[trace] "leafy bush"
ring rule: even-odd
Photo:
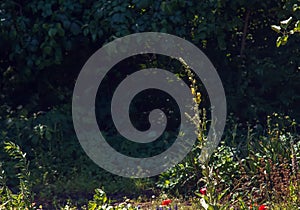
[[[5,172],[2,167],[2,163],[0,163],[0,196],[1,194],[0,203],[0,209],[16,209],[14,208],[23,209],[32,209],[34,204],[33,203],[34,199],[32,189],[32,184],[30,181],[30,173],[28,168],[29,164],[26,158],[26,154],[21,151],[20,147],[12,142],[5,142],[5,150],[11,158],[16,160],[15,168],[17,169],[17,177],[19,181],[19,193],[13,193],[8,187],[6,181],[6,177]]]
[[[254,203],[267,204],[274,207],[286,203],[290,208],[299,206],[299,190],[299,165],[300,155],[299,157],[300,141],[297,131],[298,127],[295,121],[286,116],[279,115],[275,113],[273,116],[269,116],[267,121],[268,125],[265,133],[258,132],[258,136],[254,135],[257,131],[249,128],[247,137],[244,141],[238,140],[245,143],[247,147],[239,147],[246,149],[248,154],[247,156],[239,156],[234,147],[229,146],[221,142],[221,145],[213,156],[209,164],[204,166],[203,178],[200,179],[205,183],[210,199],[206,198],[206,204],[215,206],[217,204],[240,207],[242,205],[249,206]],[[223,199],[216,200],[220,195],[224,196]]]

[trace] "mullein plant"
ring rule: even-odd
[[[184,69],[190,83],[190,89],[193,96],[193,100],[194,104],[192,108],[195,116],[191,116],[187,114],[186,115],[196,127],[196,133],[200,144],[196,144],[200,147],[202,147],[204,138],[203,131],[207,130],[206,129],[206,115],[205,110],[199,110],[199,105],[201,102],[201,94],[198,90],[199,88],[196,81],[194,73],[191,70],[187,63],[181,58],[179,60],[183,66]]]
[[[209,166],[208,161],[202,165],[202,175],[203,175],[199,182],[204,183],[205,183],[203,188],[196,192],[195,193],[199,198],[200,196],[200,204],[204,210],[222,210],[229,209],[229,204],[221,204],[221,199],[227,194],[228,190],[229,189],[226,189],[221,192],[217,192],[217,188],[218,182],[216,178],[213,170],[213,166]]]
[[[201,94],[194,74],[190,68],[184,60],[181,58],[179,59],[183,66],[188,77],[190,84],[190,89],[192,94],[194,98],[194,104],[193,106],[194,116],[186,115],[196,127],[196,131],[198,142],[196,146],[201,150],[201,154],[198,160],[198,164],[202,164],[202,177],[198,182],[205,183],[203,187],[200,191],[195,193],[196,195],[200,197],[200,203],[203,209],[226,209],[229,205],[221,205],[220,201],[227,192],[227,190],[222,191],[224,192],[218,193],[216,191],[217,181],[214,177],[213,166],[209,166],[209,155],[210,151],[209,145],[206,145],[206,140],[205,133],[207,129],[206,126],[207,121],[205,109],[199,110],[199,105],[201,102]]]

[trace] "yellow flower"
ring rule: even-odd
[[[200,104],[201,100],[201,93],[199,92],[197,92],[196,97],[196,103]]]
[[[195,95],[195,89],[192,87],[191,89],[192,95]]]

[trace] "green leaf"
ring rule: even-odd
[[[71,24],[71,22],[69,20],[65,19],[66,20],[62,20],[63,26],[65,28],[69,28]]]
[[[47,46],[43,48],[43,50],[44,54],[49,55],[51,54],[52,50],[53,49],[49,46]]]
[[[97,37],[97,34],[93,33],[92,36],[92,41],[95,41]]]
[[[282,28],[286,29],[291,22],[292,21],[292,17],[290,17],[286,20],[280,21],[280,24]]]
[[[45,23],[43,25],[42,23],[42,27],[45,29],[48,29],[49,28],[49,24]]]
[[[228,192],[229,188],[226,189],[221,192],[223,193],[218,194],[218,200],[221,200],[226,193]]]
[[[97,206],[98,205],[94,202],[90,202],[88,205],[88,209],[93,210],[95,210]]]
[[[57,23],[56,26],[57,32],[60,36],[64,36],[65,35],[65,31],[64,30],[62,27],[61,23]]]
[[[216,208],[214,206],[210,205],[209,204],[208,210],[216,210]]]
[[[300,20],[298,20],[295,24],[295,28],[292,30],[295,32],[300,32]]]
[[[89,34],[89,27],[88,29],[87,27],[83,29],[83,35],[86,36]]]
[[[48,32],[48,34],[50,37],[54,37],[56,35],[57,31],[57,29],[56,28],[51,28]]]
[[[77,24],[73,22],[70,27],[70,30],[73,35],[78,35],[81,31],[81,29],[78,24]]]
[[[283,37],[279,36],[276,41],[276,46],[279,47],[280,47],[280,46],[282,42],[282,38]]]
[[[160,7],[162,11],[168,14],[172,13],[172,6],[166,2],[164,1],[162,2]]]
[[[289,36],[290,35],[286,35],[282,37],[281,45],[285,45],[287,43]]]
[[[294,12],[299,9],[300,11],[300,6],[299,6],[296,4],[294,4],[293,7],[293,12]]]
[[[280,33],[281,31],[281,27],[276,25],[271,25],[272,30],[277,31],[275,32]]]
[[[46,130],[45,134],[45,138],[50,141],[52,139],[52,135],[50,131],[48,130]]]

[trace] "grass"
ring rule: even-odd
[[[300,185],[299,178],[300,140],[297,130],[297,123],[288,117],[275,114],[267,118],[265,129],[256,130],[260,127],[258,124],[245,126],[237,123],[228,122],[224,138],[209,161],[201,165],[198,159],[199,155],[199,146],[195,147],[182,163],[157,177],[145,179],[120,179],[111,176],[111,186],[106,193],[98,186],[93,194],[92,190],[86,194],[86,184],[90,178],[86,173],[79,173],[76,180],[68,181],[67,176],[59,182],[52,183],[56,188],[52,191],[45,191],[43,196],[37,192],[32,179],[31,164],[26,155],[18,145],[9,141],[5,143],[4,148],[14,166],[13,172],[18,181],[18,185],[10,186],[10,178],[12,174],[7,175],[3,166],[1,170],[0,183],[0,209],[160,209],[246,209],[258,209],[262,204],[271,209],[297,209],[300,205]],[[166,207],[161,206],[162,200],[171,199],[172,203]],[[205,187],[207,189],[205,194],[200,193],[200,189]],[[54,190],[64,185],[65,191]],[[9,164],[5,161],[4,166]]]

